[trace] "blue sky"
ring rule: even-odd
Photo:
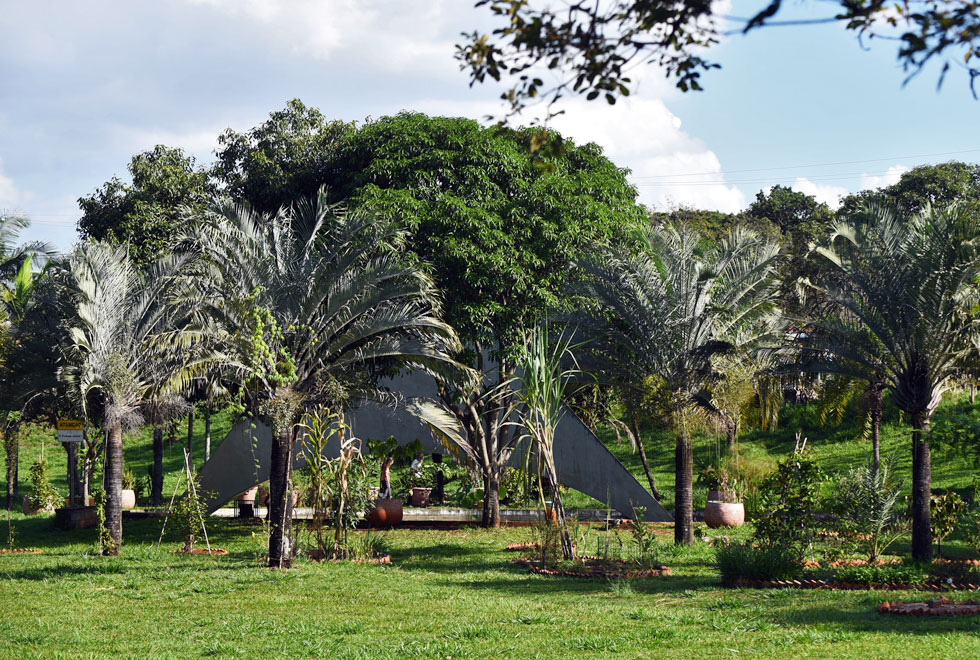
[[[123,176],[131,155],[160,143],[183,147],[204,163],[210,161],[218,133],[228,126],[244,132],[293,97],[320,108],[328,117],[361,120],[407,109],[477,118],[502,112],[497,85],[472,88],[452,57],[460,32],[492,26],[492,18],[467,0],[192,0],[53,2],[0,1],[0,209],[25,211],[34,223],[27,237],[49,240],[65,250],[75,241],[76,201],[114,175]],[[631,99],[611,108],[603,102],[568,101],[554,126],[578,141],[598,141],[617,164],[631,168],[643,202],[659,209],[682,205],[733,211],[747,206],[758,190],[777,183],[794,186],[832,204],[846,192],[893,181],[905,167],[951,159],[980,161],[980,138],[976,129],[980,104],[971,97],[964,73],[954,70],[941,91],[936,91],[937,70],[930,70],[903,87],[904,74],[895,62],[896,43],[883,41],[867,52],[839,25],[767,28],[748,36],[726,36],[712,54],[724,67],[704,76],[705,92],[681,94],[653,66],[635,69],[639,87]],[[828,13],[828,3],[793,5],[786,17]],[[738,2],[722,11],[746,16],[765,2]]]

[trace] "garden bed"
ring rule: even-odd
[[[197,547],[188,552],[188,551],[183,548],[179,548],[171,551],[173,554],[192,555],[219,556],[228,555],[228,550],[216,547],[211,547],[210,551],[206,548]]]
[[[595,557],[584,557],[581,561],[569,562],[564,562],[552,568],[543,567],[539,561],[525,557],[520,557],[510,561],[527,567],[532,573],[543,575],[598,579],[627,579],[657,577],[670,574],[670,568],[665,565],[647,569],[639,568],[634,563],[616,559],[602,559]]]
[[[959,602],[954,602],[944,598],[922,602],[893,602],[885,601],[878,605],[878,612],[885,614],[893,614],[911,616],[940,616],[963,615],[980,615],[980,601],[970,600]]]
[[[846,582],[834,580],[809,578],[803,578],[792,580],[758,580],[740,579],[732,581],[723,579],[724,586],[739,588],[757,588],[761,589],[778,588],[847,590],[897,590],[920,591],[975,591],[980,590],[980,585],[966,583],[944,582],[929,582],[917,584],[895,583],[872,583]]]
[[[391,564],[391,555],[387,554],[371,557],[344,559],[332,558],[326,557],[318,551],[313,551],[306,556],[312,561],[319,562],[337,563],[372,564]]]

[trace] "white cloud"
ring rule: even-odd
[[[909,171],[909,168],[903,165],[896,165],[888,168],[884,175],[871,175],[862,173],[860,183],[861,190],[870,189],[875,189],[892,185],[898,182],[903,174]]]
[[[22,196],[17,189],[12,179],[4,174],[2,160],[0,160],[0,208],[14,206],[22,201]]]
[[[819,202],[825,203],[831,208],[836,210],[840,205],[841,199],[850,192],[846,187],[829,185],[816,183],[804,177],[797,177],[793,183],[792,188],[798,191],[812,196]]]
[[[473,16],[473,6],[449,0],[431,0],[423,4],[398,0],[184,0],[190,4],[209,7],[227,16],[238,18],[261,26],[261,37],[291,52],[321,60],[340,60],[356,62],[361,69],[364,65],[392,72],[410,71],[417,73],[424,71],[428,76],[459,76],[458,66],[453,59],[454,45],[463,29],[472,29],[468,21],[461,20],[464,15]]]
[[[164,145],[168,147],[180,147],[187,153],[205,161],[209,160],[218,145],[218,136],[225,128],[217,126],[199,129],[195,128],[184,131],[167,129],[159,127],[149,127],[115,126],[111,131],[118,142],[134,154],[149,150],[158,145]]]
[[[737,212],[745,207],[746,201],[743,193],[737,188],[725,183],[719,158],[702,141],[683,130],[681,119],[672,113],[660,99],[622,99],[614,107],[577,100],[568,102],[568,112],[554,120],[555,127],[578,142],[595,141],[615,163],[633,170],[630,179],[638,188],[640,201],[654,208],[689,206],[701,209]]]

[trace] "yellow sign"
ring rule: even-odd
[[[56,424],[58,439],[59,442],[68,443],[79,443],[84,442],[83,431],[83,422],[79,420],[57,420]]]

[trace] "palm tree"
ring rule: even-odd
[[[32,242],[14,246],[21,232],[31,225],[27,217],[16,213],[0,213],[0,280],[3,284],[0,296],[3,316],[4,344],[2,348],[5,373],[0,391],[2,425],[7,467],[6,507],[11,508],[18,496],[19,426],[19,411],[27,400],[50,383],[43,378],[43,374],[16,367],[26,361],[33,362],[31,352],[23,350],[25,332],[22,327],[37,306],[37,293],[43,280],[47,263],[38,274],[32,269],[36,261],[44,262],[55,253],[48,243]]]
[[[855,215],[836,224],[827,244],[815,250],[815,255],[831,267],[833,275],[822,289],[833,313],[822,314],[811,320],[818,349],[837,359],[843,370],[853,364],[870,373],[880,373],[895,405],[908,415],[912,428],[913,469],[912,536],[913,557],[920,560],[931,559],[931,458],[928,435],[932,415],[945,392],[956,383],[963,356],[968,353],[975,328],[968,309],[976,299],[976,279],[980,274],[980,221],[954,206],[942,209],[928,207],[916,216],[902,217],[882,204],[871,203]]]
[[[449,356],[460,347],[454,331],[439,318],[440,303],[431,279],[417,266],[409,264],[397,254],[405,235],[393,223],[342,211],[329,203],[324,192],[267,216],[223,200],[192,224],[197,229],[187,240],[201,252],[206,269],[200,283],[199,297],[211,322],[224,373],[238,381],[252,413],[267,423],[273,432],[270,472],[270,566],[287,566],[292,555],[290,533],[292,498],[288,498],[297,426],[306,410],[320,402],[342,411],[345,403],[368,399],[397,399],[377,388],[378,377],[400,367],[416,368],[448,378],[458,377],[461,368]]]
[[[129,260],[125,246],[113,247],[93,241],[79,246],[68,260],[68,286],[75,303],[74,318],[69,319],[69,337],[66,349],[68,366],[62,370],[61,376],[81,402],[87,415],[99,410],[99,424],[106,432],[105,504],[106,520],[111,543],[102,552],[118,556],[122,540],[121,501],[122,475],[122,432],[142,425],[141,407],[175,388],[185,388],[193,373],[195,364],[190,351],[196,338],[194,331],[182,323],[191,311],[178,295],[183,284],[182,269],[188,260],[180,256],[165,257],[145,271],[138,270]]]
[[[708,244],[695,232],[682,226],[670,225],[647,232],[648,253],[630,258],[618,258],[609,253],[585,266],[591,276],[583,294],[599,302],[600,308],[581,329],[598,340],[586,346],[590,363],[582,367],[625,388],[639,388],[651,374],[661,378],[666,386],[676,439],[675,456],[675,543],[693,543],[693,452],[689,426],[699,391],[711,380],[713,356],[749,342],[760,333],[753,328],[769,328],[776,315],[773,303],[778,247],[748,230],[738,227],[717,244]]]

